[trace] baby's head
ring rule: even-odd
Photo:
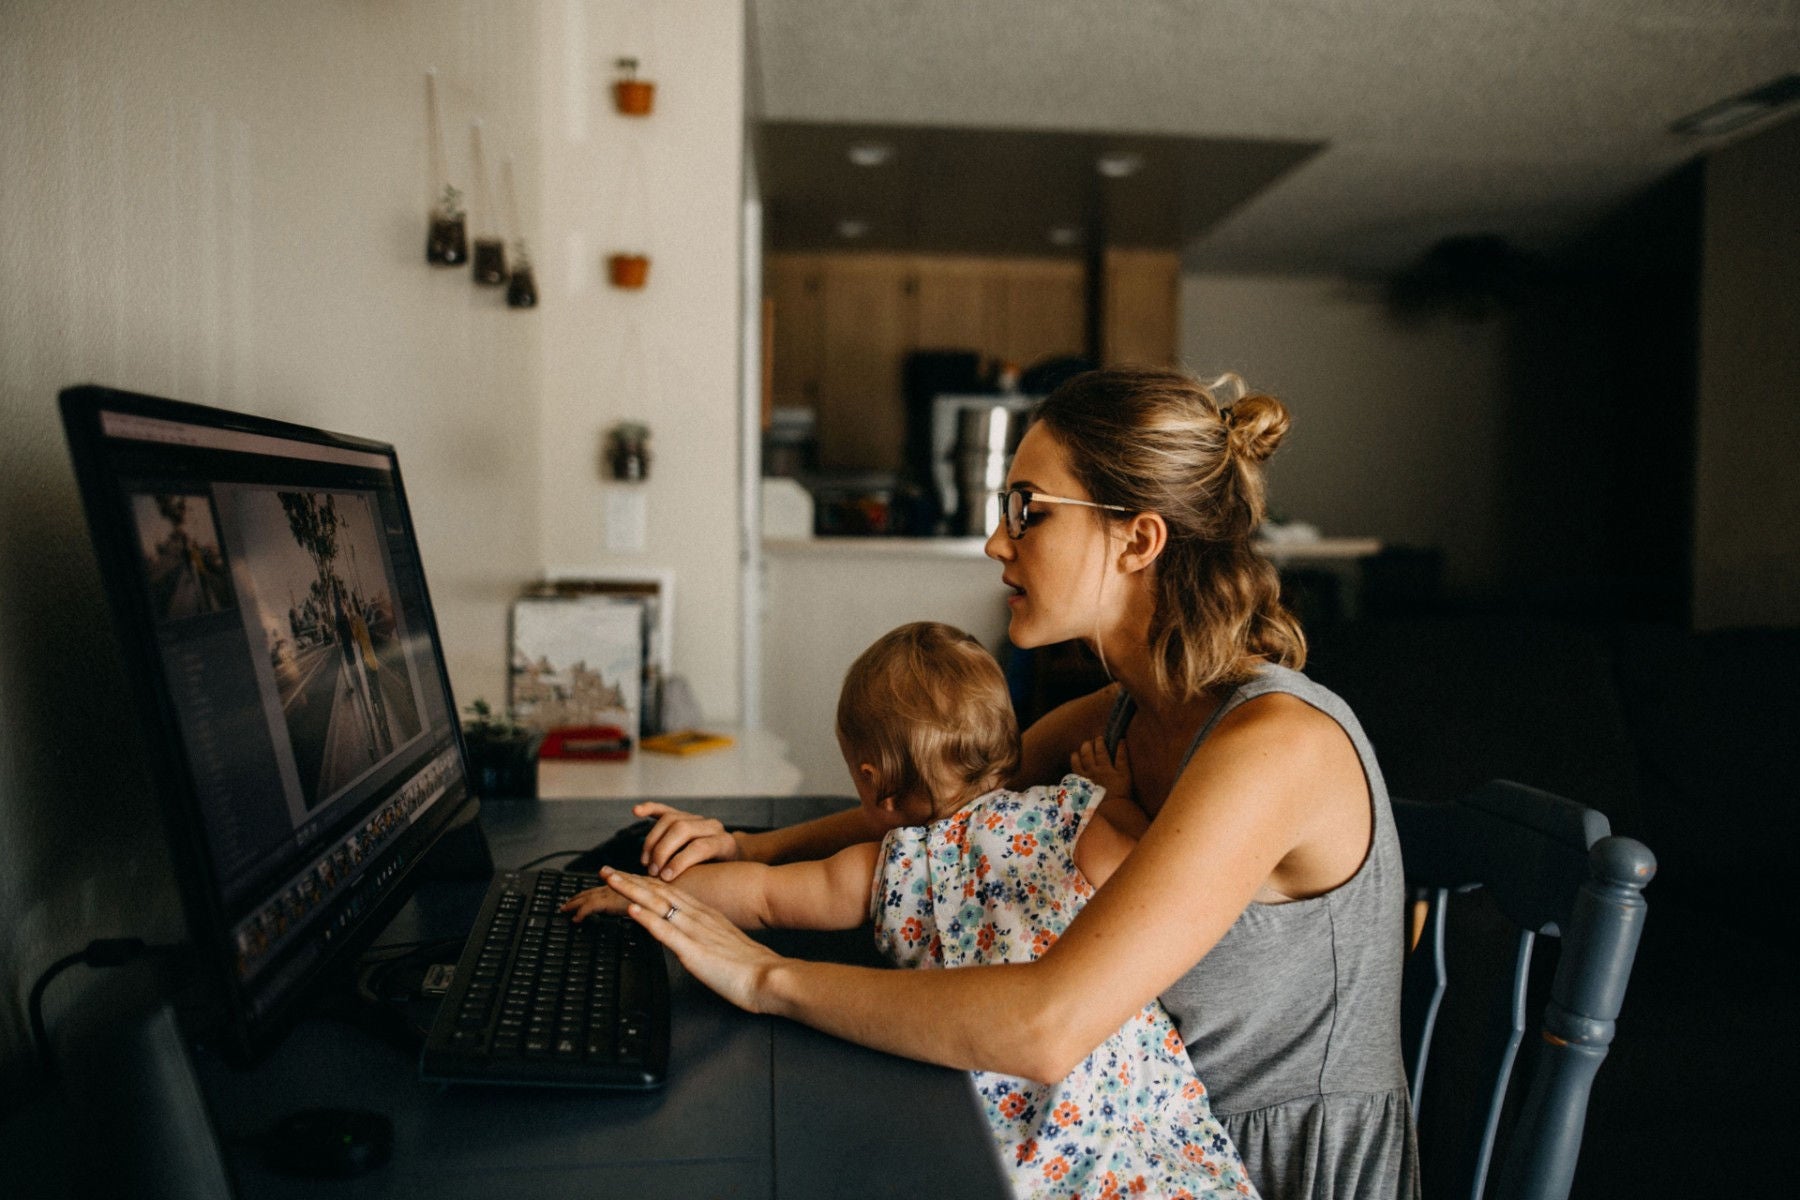
[[[839,743],[865,805],[888,815],[893,824],[920,824],[951,814],[972,799],[1005,783],[1016,772],[1021,754],[1018,726],[1003,676],[993,657],[971,636],[943,623],[921,622],[901,626],[878,639],[848,669],[836,712]]]

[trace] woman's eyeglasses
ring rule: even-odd
[[[1024,536],[1027,528],[1031,505],[1035,503],[1071,505],[1112,511],[1127,512],[1132,511],[1124,506],[1098,503],[1090,501],[1040,494],[1026,488],[1014,487],[997,493],[1001,501],[1001,509],[1008,536],[1013,540],[1021,540]]]

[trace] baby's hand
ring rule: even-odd
[[[622,895],[603,884],[578,893],[561,907],[560,911],[569,914],[572,921],[578,922],[596,913],[625,914],[629,902]]]
[[[1114,758],[1108,759],[1104,738],[1097,737],[1085,743],[1071,756],[1071,769],[1100,785],[1105,790],[1096,814],[1107,819],[1115,829],[1133,839],[1141,837],[1150,824],[1149,816],[1141,809],[1132,789],[1128,751],[1125,743],[1120,742]]]
[[[1082,744],[1071,756],[1070,769],[1102,786],[1108,795],[1124,800],[1132,800],[1129,759],[1126,745],[1121,741],[1117,747],[1116,758],[1108,758],[1104,737],[1096,737]]]

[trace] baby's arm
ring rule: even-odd
[[[823,860],[772,866],[750,862],[719,862],[698,864],[682,874],[679,886],[741,928],[850,929],[860,926],[867,918],[870,889],[878,859],[879,843],[859,843]],[[627,901],[612,889],[602,885],[580,893],[562,908],[578,921],[595,912],[624,913]]]
[[[1071,757],[1071,769],[1100,785],[1106,791],[1073,849],[1076,864],[1094,887],[1101,887],[1135,847],[1139,838],[1149,823],[1148,818],[1132,799],[1129,757],[1124,742],[1119,743],[1115,759],[1108,759],[1103,738],[1093,738],[1079,747]]]

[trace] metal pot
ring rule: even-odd
[[[1027,414],[1017,409],[997,404],[966,407],[958,412],[957,437],[952,453],[957,491],[957,510],[951,522],[951,533],[966,536],[987,535],[999,521],[998,491],[1003,487],[1012,456],[1023,433]]]

